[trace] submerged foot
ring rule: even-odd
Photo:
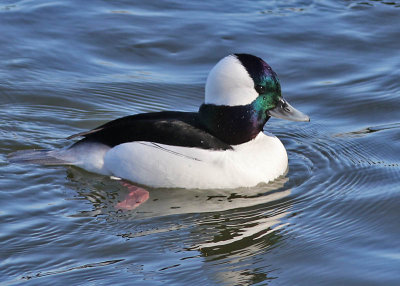
[[[125,198],[124,200],[116,204],[115,207],[116,209],[127,210],[132,210],[148,200],[149,198],[149,193],[148,191],[144,189],[131,184],[127,182],[123,181],[122,184],[123,186],[128,188],[129,192],[129,193]]]

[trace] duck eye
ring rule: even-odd
[[[261,85],[257,85],[256,84],[255,89],[259,94],[263,94],[265,91],[265,87]]]

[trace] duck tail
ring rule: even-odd
[[[60,151],[56,150],[36,149],[31,150],[22,150],[11,153],[7,156],[10,163],[16,163],[37,164],[46,165],[70,165],[73,163],[65,159],[61,158],[63,157]]]

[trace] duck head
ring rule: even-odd
[[[265,124],[271,116],[294,121],[310,121],[309,117],[293,107],[282,97],[280,84],[277,75],[267,63],[260,58],[249,54],[233,54],[221,59],[210,72],[207,79],[205,91],[205,103],[200,107],[199,112],[202,122],[213,135],[232,145],[244,143],[256,137],[258,133],[262,131]]]

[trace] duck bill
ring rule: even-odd
[[[282,119],[284,119],[292,121],[298,121],[309,122],[310,120],[309,116],[301,112],[290,105],[285,99],[281,98],[279,102],[276,107],[272,109],[267,111],[268,115],[274,117]]]

